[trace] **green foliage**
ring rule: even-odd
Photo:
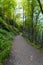
[[[16,6],[16,1],[14,0],[8,0],[4,1],[6,0],[1,0],[0,3],[0,12],[2,17],[5,18],[3,17],[7,18],[5,17],[13,18],[14,11]]]
[[[6,46],[6,48],[4,48],[4,50],[0,53],[0,63],[3,59],[6,58],[9,54],[11,49],[11,44],[10,43],[7,43],[10,44],[10,45]],[[3,48],[3,47],[2,48]]]
[[[0,65],[2,65],[2,63],[0,63]]]
[[[40,45],[40,47],[43,46],[43,41],[42,43],[43,35],[43,21],[42,23],[43,19],[43,14],[40,12],[42,12],[39,4],[37,0],[21,0],[22,6],[24,10],[24,14],[25,18],[24,26],[22,27],[26,28],[24,30],[23,36],[24,35],[31,41],[36,43],[36,47],[38,42],[38,45]],[[43,4],[41,0],[40,4],[41,3],[42,8],[43,8]],[[41,14],[42,14],[42,15],[41,16]]]
[[[6,21],[5,21],[1,18],[0,17],[0,22],[1,26],[0,27],[6,30],[9,30],[7,31],[14,33],[12,34],[16,34],[16,33],[13,27],[9,24],[8,25]]]
[[[15,8],[17,4],[16,5],[16,0],[0,0],[0,65],[1,65],[1,63],[9,54],[11,49],[12,43],[11,43],[14,35],[15,36],[17,34],[19,34],[19,30],[16,28],[15,27],[15,18],[14,20],[15,14]]]
[[[19,5],[18,3],[19,8],[23,10],[22,14],[24,15],[25,20],[26,21],[22,22],[23,20],[20,19],[21,13],[19,15],[19,13],[15,15],[15,13],[16,9],[15,11],[17,3],[16,0],[0,0],[0,65],[1,65],[1,63],[3,60],[4,59],[9,55],[11,48],[11,44],[12,46],[11,42],[14,35],[19,34],[20,31],[21,33],[24,29],[24,35],[31,41],[36,42],[31,44],[35,46],[38,48],[41,46],[42,46],[43,42],[42,39],[43,41],[43,31],[42,33],[43,29],[43,25],[41,23],[40,25],[40,20],[43,20],[43,19],[42,17],[39,21],[39,16],[41,11],[40,8],[39,4],[37,0],[21,0],[20,3]],[[42,5],[42,9],[43,7],[43,3],[41,3]],[[35,45],[35,43],[36,43],[36,44]]]
[[[9,55],[11,48],[11,44],[12,46],[11,41],[14,35],[18,33],[15,28],[16,27],[12,28],[13,27],[4,20],[0,17],[0,25],[1,23],[0,30],[0,62],[2,62],[4,58],[5,58]],[[8,30],[9,30],[9,31],[8,32]]]
[[[10,52],[12,43],[11,45],[11,43],[12,35],[10,34],[6,31],[2,29],[0,29],[0,62],[2,62],[5,57],[6,59],[6,55],[7,57]]]

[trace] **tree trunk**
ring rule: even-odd
[[[38,0],[39,5],[42,13],[43,15],[43,11],[42,6],[40,0]]]
[[[43,48],[43,30],[42,33],[42,39],[41,48]]]
[[[32,12],[32,17],[31,15],[32,19],[32,28],[31,33],[32,31],[32,37],[31,41],[33,42],[33,36],[34,32],[33,21],[33,15],[34,11],[33,0],[32,1],[32,6],[31,4]]]

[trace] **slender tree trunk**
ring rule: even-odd
[[[39,5],[42,13],[43,15],[43,11],[42,6],[40,0],[38,0]]]
[[[41,48],[43,48],[43,30],[42,33],[42,39]]]
[[[42,6],[40,0],[38,0],[39,5],[42,13],[43,15],[43,11]],[[42,39],[41,48],[43,48],[43,30],[42,33]]]
[[[34,32],[33,21],[33,15],[34,11],[33,0],[32,1],[32,6],[31,4],[32,12],[32,17],[31,15],[32,19],[32,31],[31,29],[32,35],[32,39],[31,39],[33,43],[33,36]]]
[[[24,4],[23,6],[23,32],[24,30]]]
[[[39,10],[39,12],[36,16],[36,22],[34,28],[35,28],[34,31],[34,35],[35,33],[34,38],[35,43],[37,40],[36,41],[37,37],[37,28],[36,30],[37,25],[40,12]]]

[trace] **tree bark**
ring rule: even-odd
[[[31,15],[32,19],[32,28],[31,33],[32,31],[32,37],[31,41],[33,42],[33,36],[34,32],[33,21],[33,17],[34,9],[33,0],[32,1],[31,7],[32,9],[32,17]]]
[[[42,6],[40,0],[38,0],[39,5],[42,13],[43,15],[43,11]]]
[[[42,37],[41,48],[43,48],[43,30],[42,33]]]

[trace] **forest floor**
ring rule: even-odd
[[[15,37],[13,41],[12,48],[12,50],[9,58],[5,60],[4,64],[2,65],[43,65],[43,52],[40,52],[35,48],[27,44],[27,43],[24,38],[20,35],[19,35]]]

